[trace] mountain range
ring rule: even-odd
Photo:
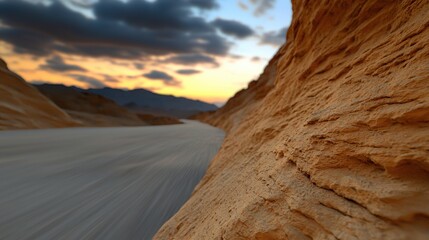
[[[126,107],[137,112],[146,113],[157,115],[168,116],[179,118],[186,118],[200,112],[213,111],[219,109],[216,105],[203,102],[198,100],[194,100],[182,97],[177,97],[170,95],[165,95],[154,93],[144,89],[126,90],[110,88],[106,88],[99,89],[86,89],[88,90],[79,89],[79,91],[89,92],[100,95],[112,100],[119,105]]]

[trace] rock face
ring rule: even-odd
[[[78,124],[67,114],[45,97],[32,86],[28,84],[19,76],[7,68],[7,64],[2,60],[0,58],[0,130],[11,129],[51,128],[58,127],[66,127],[77,126]]]
[[[370,1],[295,1],[293,5],[294,17],[287,36],[288,42],[266,69],[274,76],[264,77],[230,100],[224,108],[209,116],[202,116],[207,121],[228,130],[228,135],[220,151],[213,161],[206,175],[190,199],[173,218],[168,221],[156,235],[156,239],[428,239],[429,231],[429,2],[404,0]],[[259,91],[255,85],[266,86],[268,81],[270,90],[263,90],[260,97],[253,97]]]

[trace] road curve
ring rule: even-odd
[[[195,186],[203,176],[210,161],[218,151],[224,136],[221,130],[197,122],[188,121],[182,125],[151,127],[98,128],[81,128],[9,131],[0,132],[0,240],[47,239],[150,239],[162,225],[167,220],[178,210],[189,197]]]

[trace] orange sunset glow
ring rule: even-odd
[[[143,88],[160,94],[164,94],[187,97],[221,105],[238,90],[246,87],[248,82],[257,78],[273,54],[285,38],[281,35],[276,39],[277,30],[285,26],[290,19],[290,14],[285,15],[275,9],[283,9],[282,5],[291,3],[276,2],[276,7],[267,9],[261,14],[254,16],[257,9],[255,4],[255,11],[243,8],[243,4],[232,1],[221,1],[215,4],[195,6],[204,12],[193,12],[188,15],[209,22],[220,27],[219,31],[212,33],[223,42],[222,50],[198,50],[180,55],[174,52],[165,51],[161,54],[145,54],[143,49],[141,56],[123,57],[113,57],[96,55],[60,51],[41,49],[42,53],[37,53],[38,49],[27,51],[14,42],[0,39],[0,54],[8,63],[10,67],[28,81],[35,84],[44,83],[61,84],[83,88],[94,88],[107,87],[125,89],[136,89]],[[88,4],[94,2],[94,11],[89,7],[84,7],[76,1],[61,1],[62,7],[55,1],[30,1],[27,6],[46,10],[57,8],[89,25],[99,20],[94,15],[98,6],[105,2],[89,1]],[[0,22],[7,31],[13,29],[14,20]],[[198,58],[195,60],[177,60],[179,57],[189,56]],[[117,52],[129,47],[125,45],[113,46]],[[60,64],[68,69],[56,69],[48,64]],[[197,44],[208,44],[205,39],[196,39]],[[219,24],[230,24],[230,30]],[[56,33],[49,30],[48,34],[55,37]],[[245,24],[240,22],[240,19],[248,19]],[[153,77],[151,73],[163,75]],[[69,43],[61,43],[65,48]],[[124,5],[134,3],[125,1]],[[141,51],[137,49],[133,52]],[[16,2],[17,6],[22,7]]]

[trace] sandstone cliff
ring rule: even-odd
[[[428,0],[352,1],[295,1],[293,5],[294,17],[287,36],[288,42],[267,69],[275,69],[272,83],[260,98],[255,98],[252,86],[240,93],[218,112],[204,118],[209,122],[228,130],[228,135],[220,151],[213,161],[206,175],[188,202],[158,232],[155,239],[428,239],[429,233],[429,6]]]
[[[0,130],[11,129],[49,128],[60,127],[66,127],[77,126],[78,124],[68,115],[40,93],[39,91],[32,86],[28,84],[19,76],[7,68],[7,64],[2,60],[0,58]]]

